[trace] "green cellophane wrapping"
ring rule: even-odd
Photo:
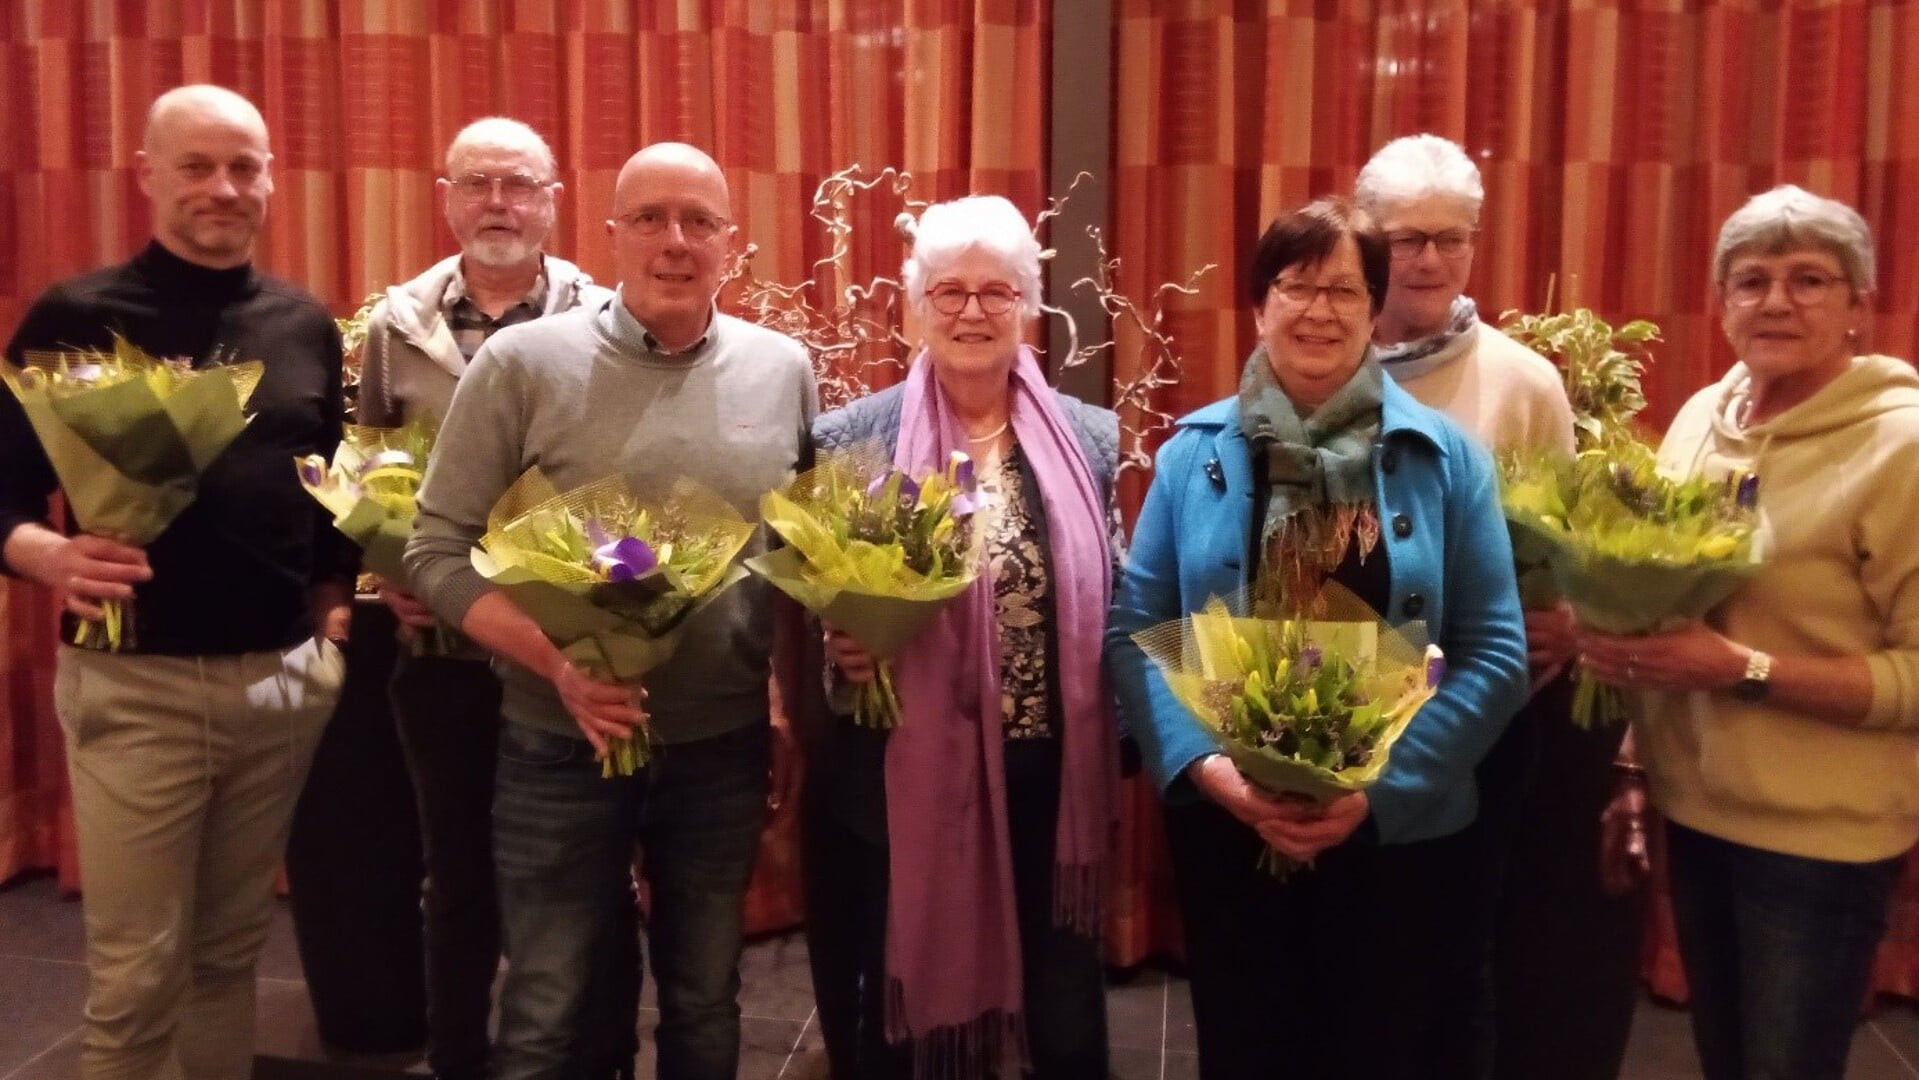
[[[1618,443],[1574,458],[1559,453],[1509,462],[1503,472],[1502,503],[1515,547],[1549,566],[1555,591],[1569,603],[1581,625],[1612,635],[1642,635],[1667,631],[1704,616],[1731,595],[1754,573],[1762,557],[1754,513],[1737,505],[1732,484],[1723,498],[1694,498],[1683,512],[1635,510],[1619,498],[1605,480],[1609,470],[1636,469],[1642,486],[1662,492],[1700,483],[1667,479],[1651,470],[1652,451],[1641,444]],[[1624,720],[1627,702],[1623,692],[1581,673],[1576,676],[1572,720],[1582,728]]]
[[[859,504],[872,480],[891,471],[890,461],[876,445],[866,444],[822,456],[820,463],[791,482],[785,491],[768,492],[761,501],[762,518],[786,545],[746,561],[747,566],[830,625],[848,634],[875,658],[878,670],[874,682],[863,687],[854,713],[858,723],[888,729],[899,722],[898,700],[890,682],[889,661],[953,598],[970,586],[977,576],[988,529],[984,510],[976,510],[947,556],[922,569],[910,565],[903,546],[876,543],[849,535],[848,509]],[[937,474],[920,480],[922,488],[942,482]]]
[[[302,485],[333,517],[334,527],[362,548],[362,566],[384,580],[405,583],[404,552],[417,512],[417,498],[437,432],[437,424],[424,416],[396,429],[348,424],[330,464],[316,454],[294,460]],[[411,634],[409,647],[414,655],[449,656],[462,652],[466,638],[454,627],[440,623]]]
[[[111,352],[28,352],[22,370],[0,363],[0,378],[20,402],[58,480],[79,530],[140,548],[152,543],[196,499],[200,475],[246,429],[245,407],[264,368],[258,361],[193,369],[152,357],[119,339]],[[133,645],[130,602],[106,601],[104,622],[83,622],[76,636],[76,645],[113,651]]]
[[[681,478],[663,501],[636,497],[621,477],[610,477],[565,493],[556,492],[537,466],[528,470],[496,503],[485,535],[470,557],[474,568],[505,593],[575,663],[596,676],[630,684],[671,658],[687,620],[747,574],[734,560],[756,529],[720,497],[689,479]],[[615,537],[637,534],[653,543],[661,558],[654,569],[626,581],[608,581],[592,566],[586,522],[598,521]],[[643,736],[613,749],[605,764],[607,774],[630,773],[647,760]]]
[[[1376,783],[1388,766],[1391,749],[1438,686],[1444,663],[1438,647],[1427,643],[1423,622],[1391,627],[1346,590],[1330,584],[1323,590],[1324,607],[1308,620],[1263,617],[1255,612],[1248,591],[1210,599],[1199,612],[1135,633],[1134,640],[1161,671],[1169,690],[1248,779],[1272,794],[1298,794],[1321,804]],[[1234,720],[1234,702],[1258,694],[1272,704],[1261,712],[1279,726],[1287,723],[1285,704],[1270,678],[1254,688],[1253,672],[1272,674],[1281,660],[1296,666],[1303,644],[1320,649],[1322,665],[1344,661],[1352,665],[1351,683],[1366,712],[1351,710],[1355,725],[1372,732],[1369,751],[1332,767],[1245,738],[1246,726]]]

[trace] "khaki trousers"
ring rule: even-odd
[[[339,696],[345,658],[334,644],[314,638],[284,650],[204,657],[115,655],[66,647],[58,658],[54,701],[65,735],[82,878],[89,978],[80,1072],[86,1079],[247,1080],[253,1056],[254,967],[271,919],[274,883],[294,808],[321,734]]]

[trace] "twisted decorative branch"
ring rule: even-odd
[[[1095,347],[1081,348],[1076,318],[1065,308],[1042,301],[1040,307],[1042,312],[1059,318],[1065,322],[1068,333],[1068,346],[1065,355],[1055,369],[1053,380],[1055,385],[1066,371],[1085,363],[1101,350]],[[1036,214],[1032,225],[1036,240],[1051,220],[1062,213],[1067,202],[1084,181],[1092,180],[1092,174],[1083,170],[1076,174],[1065,192],[1058,196],[1048,198],[1046,207]],[[1042,262],[1056,257],[1058,249],[1041,241],[1042,249],[1038,257]],[[1076,282],[1073,289],[1081,283]]]
[[[723,284],[740,281],[740,302],[746,318],[799,340],[813,355],[822,408],[835,408],[869,392],[871,371],[882,368],[902,369],[912,346],[900,331],[901,284],[894,278],[878,275],[865,282],[837,284],[849,277],[845,265],[851,253],[851,204],[856,197],[881,188],[901,201],[905,213],[928,204],[908,197],[913,180],[909,173],[889,167],[869,179],[856,163],[826,178],[816,190],[809,215],[822,224],[831,243],[830,251],[812,264],[812,276],[794,284],[765,281],[752,276],[750,263],[759,248],[749,243],[723,276]],[[830,305],[815,304],[815,296],[831,297]]]
[[[1117,386],[1111,403],[1121,420],[1120,474],[1130,469],[1151,471],[1150,439],[1173,424],[1174,416],[1156,405],[1157,392],[1180,382],[1183,360],[1170,334],[1163,327],[1171,297],[1198,295],[1200,278],[1217,267],[1211,262],[1190,273],[1184,282],[1166,281],[1153,290],[1144,308],[1115,285],[1121,259],[1108,253],[1100,227],[1091,225],[1086,230],[1097,251],[1096,272],[1073,283],[1072,289],[1090,288],[1116,330],[1108,342],[1086,347],[1074,362],[1084,362],[1103,349],[1117,350],[1120,325],[1130,326],[1139,336],[1137,375]]]
[[[723,284],[739,282],[741,307],[746,318],[798,340],[813,354],[822,407],[830,410],[871,391],[870,373],[881,368],[902,369],[914,345],[901,332],[903,285],[895,278],[877,275],[864,282],[847,281],[853,229],[850,206],[856,198],[879,190],[899,200],[902,208],[893,223],[904,234],[909,233],[915,213],[929,204],[910,197],[912,174],[889,166],[871,177],[856,163],[826,177],[815,192],[809,215],[825,227],[831,250],[812,264],[812,275],[794,285],[762,280],[752,274],[751,262],[759,248],[749,243],[734,259],[723,276]],[[1089,289],[1108,318],[1130,326],[1140,334],[1140,373],[1118,388],[1113,404],[1122,417],[1121,468],[1151,469],[1147,442],[1174,419],[1154,405],[1155,393],[1179,382],[1181,358],[1164,326],[1167,304],[1172,295],[1197,295],[1199,278],[1216,267],[1209,263],[1180,282],[1161,283],[1143,307],[1115,285],[1120,262],[1108,253],[1098,225],[1086,229],[1098,252],[1097,271],[1072,283],[1072,290]],[[1056,373],[1090,362],[1099,352],[1117,348],[1114,340],[1082,347],[1072,315],[1060,307],[1042,302],[1041,310],[1068,321],[1069,345]],[[1068,199],[1092,174],[1080,172],[1062,195],[1049,198],[1032,223],[1036,236],[1060,215]],[[1054,258],[1058,250],[1042,242],[1041,260]],[[830,305],[815,303],[815,296],[832,297]]]

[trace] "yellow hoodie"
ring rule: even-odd
[[[1697,830],[1745,845],[1805,857],[1864,863],[1900,855],[1919,840],[1919,374],[1901,360],[1876,355],[1855,357],[1850,368],[1806,401],[1767,421],[1741,430],[1733,420],[1750,392],[1750,380],[1743,363],[1692,398],[1678,414],[1660,449],[1661,464],[1674,472],[1720,476],[1738,467],[1759,475],[1761,567],[1748,585],[1714,612],[1708,622],[1736,642],[1774,654],[1865,656],[1871,673],[1873,701],[1862,728],[1827,723],[1762,703],[1748,704],[1723,691],[1651,694],[1636,728],[1637,745],[1650,775],[1654,800],[1671,819]]]

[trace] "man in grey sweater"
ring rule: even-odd
[[[641,494],[662,493],[680,476],[692,477],[755,518],[760,495],[790,479],[805,453],[818,393],[804,348],[784,336],[718,313],[713,302],[733,229],[726,178],[709,157],[692,147],[667,142],[640,150],[620,171],[610,229],[621,286],[616,299],[503,330],[491,337],[458,384],[421,496],[419,520],[407,554],[410,581],[426,604],[500,657],[504,721],[494,807],[495,851],[509,970],[502,996],[495,1076],[509,1080],[560,1075],[578,1038],[596,942],[623,901],[628,855],[637,840],[651,894],[649,936],[660,1007],[657,1047],[660,1077],[732,1077],[739,1048],[738,976],[743,898],[765,813],[773,754],[768,689],[776,620],[771,590],[757,578],[743,581],[692,619],[675,656],[640,687],[597,681],[570,663],[525,614],[473,570],[468,557],[498,496],[528,467],[538,465],[561,491],[618,472]],[[609,740],[642,725],[651,733],[652,761],[632,778],[602,779],[597,759]],[[781,663],[782,697],[793,701],[793,664]],[[745,554],[765,549],[763,530]]]
[[[457,381],[484,343],[499,329],[612,298],[575,265],[544,251],[563,189],[549,144],[520,120],[489,116],[470,123],[455,136],[445,153],[445,175],[435,181],[446,221],[461,249],[409,281],[389,287],[370,315],[362,358],[358,420],[382,427],[444,418]],[[467,642],[452,655],[415,655],[403,649],[396,658],[389,694],[418,808],[427,881],[424,900],[429,1065],[440,1080],[485,1080],[492,981],[500,958],[500,922],[493,869],[491,813],[502,692],[484,651]],[[605,993],[597,1046],[576,1071],[595,1080],[621,1075],[616,1060],[623,1056],[630,1071],[636,1001],[622,1007]],[[381,595],[409,634],[435,624],[434,616],[399,582],[382,582]],[[625,965],[631,968],[636,938],[629,918],[625,928]]]

